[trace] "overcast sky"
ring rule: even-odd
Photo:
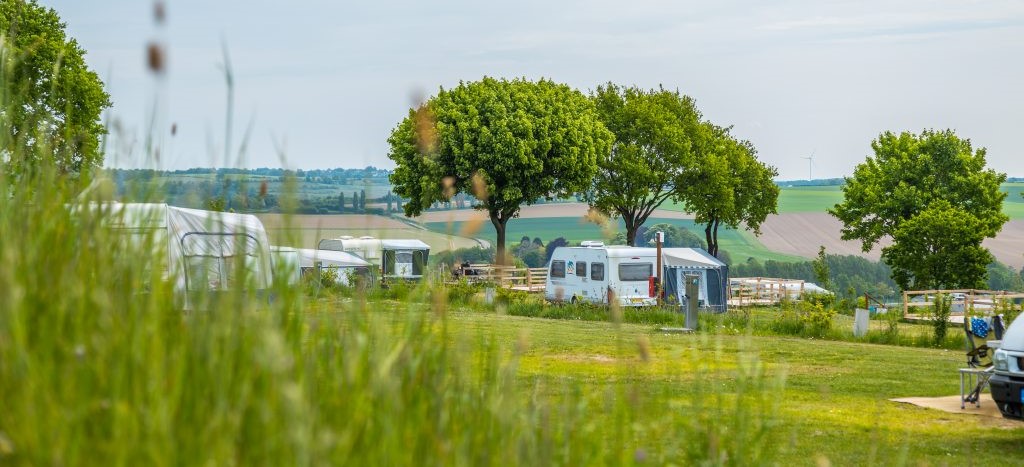
[[[86,59],[106,83],[113,99],[114,134],[109,144],[107,166],[175,168],[218,166],[317,168],[378,166],[390,168],[386,139],[417,96],[430,96],[438,89],[484,76],[550,78],[587,92],[603,82],[675,88],[695,98],[705,116],[716,123],[735,126],[735,134],[754,143],[762,160],[778,167],[781,179],[807,179],[809,155],[814,154],[813,178],[848,176],[870,151],[870,141],[884,130],[952,129],[988,150],[989,165],[1012,176],[1024,176],[1020,136],[1024,127],[1024,2],[955,0],[756,1],[742,0],[633,2],[524,0],[518,2],[334,1],[195,0],[167,1],[165,26],[153,22],[152,3],[141,0],[43,0],[59,14],[87,52]],[[231,158],[224,158],[227,94],[223,69],[226,46],[235,80]],[[157,79],[145,67],[145,44],[155,40],[168,46],[168,71]],[[161,148],[159,162],[143,154],[148,140]]]

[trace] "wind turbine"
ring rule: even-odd
[[[809,174],[808,181],[814,180],[813,179],[812,175],[813,161],[816,150],[815,149],[809,157],[802,157],[800,158],[808,160],[809,164]]]

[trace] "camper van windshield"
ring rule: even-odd
[[[653,274],[653,265],[650,263],[626,263],[619,265],[619,280],[624,281],[647,281]]]

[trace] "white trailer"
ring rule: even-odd
[[[323,250],[341,251],[354,254],[369,262],[375,266],[375,271],[387,279],[418,280],[423,276],[429,253],[429,245],[419,240],[413,239],[378,239],[371,237],[365,237],[355,238],[348,235],[333,239],[324,239],[319,242],[318,249]]]
[[[550,301],[561,302],[587,302],[607,304],[612,296],[621,306],[652,306],[657,304],[654,282],[658,251],[654,248],[643,248],[623,246],[605,246],[602,242],[588,242],[578,247],[562,247],[556,248],[548,265],[545,298]]]
[[[277,246],[272,246],[271,250],[274,268],[289,285],[295,285],[299,283],[303,274],[308,274],[315,271],[318,267],[323,270],[333,270],[336,274],[336,282],[341,285],[351,285],[351,281],[354,276],[367,276],[372,265],[354,254],[338,251],[306,249]]]

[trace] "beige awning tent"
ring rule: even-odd
[[[701,308],[718,312],[726,311],[728,299],[728,266],[703,249],[697,248],[663,248],[662,252],[663,266],[665,273],[664,283],[667,297],[673,297],[679,303],[683,303],[684,299],[685,289],[683,282],[685,275],[699,275],[700,279],[698,302]]]
[[[107,203],[100,205],[93,205],[93,209],[110,209],[104,217],[114,231],[125,235],[128,240],[139,242],[149,239],[154,247],[162,249],[156,256],[166,258],[165,277],[174,281],[174,290],[184,301],[184,307],[189,308],[187,295],[191,292],[206,290],[222,290],[238,287],[260,290],[269,288],[271,281],[271,269],[268,237],[262,224],[256,216],[183,208],[155,203]]]

